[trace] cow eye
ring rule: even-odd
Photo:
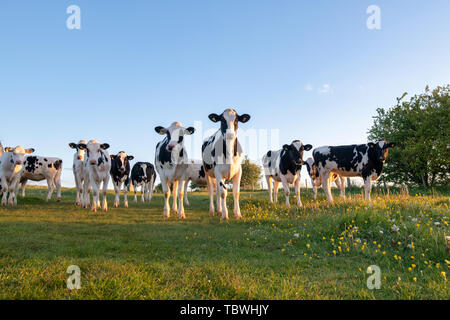
[[[181,143],[182,142],[184,137],[182,136],[180,136],[178,142],[179,143]]]

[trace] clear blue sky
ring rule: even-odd
[[[279,129],[281,144],[297,139],[314,145],[364,143],[376,108],[392,106],[396,98],[406,91],[412,94],[421,93],[427,84],[433,87],[450,81],[450,1],[376,0],[309,1],[235,0],[103,1],[99,0],[39,1],[6,0],[0,3],[0,105],[1,109],[0,140],[6,146],[22,145],[36,148],[36,154],[62,157],[65,163],[64,184],[69,187],[72,182],[72,151],[68,146],[69,142],[93,138],[110,143],[112,153],[123,149],[140,160],[154,161],[155,144],[160,138],[152,129],[158,125],[168,126],[172,121],[179,120],[187,127],[201,120],[204,128],[216,127],[206,116],[212,112],[219,113],[231,105],[240,113],[249,113],[253,118],[240,129]],[[73,3],[81,8],[81,30],[67,30],[66,25],[66,8]],[[373,3],[381,8],[381,30],[368,30],[366,8]]]

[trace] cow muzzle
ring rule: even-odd
[[[90,160],[90,164],[92,165],[96,165],[97,163],[97,161],[95,160]]]
[[[77,158],[78,160],[82,160],[82,156],[77,156]]]
[[[170,144],[167,146],[167,150],[171,152],[174,148],[176,146],[172,144]]]
[[[16,162],[15,160],[15,165],[22,165],[22,161],[21,160],[17,160]]]

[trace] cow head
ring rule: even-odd
[[[105,143],[101,144],[96,140],[90,140],[87,144],[83,144],[83,143],[78,144],[78,148],[83,149],[81,150],[86,150],[86,161],[88,161],[90,165],[99,165],[103,163],[105,161],[104,154],[103,150],[107,150],[110,146],[109,144]],[[106,160],[107,162],[107,157]]]
[[[303,159],[303,154],[305,150],[308,151],[312,149],[312,145],[308,144],[307,145],[303,145],[301,141],[297,140],[295,140],[289,145],[287,144],[283,145],[283,152],[282,156],[289,162],[294,164],[298,166],[300,166],[304,164]]]
[[[127,168],[129,168],[129,161],[133,160],[134,158],[134,156],[128,155],[124,152],[122,151],[116,155],[112,155],[110,156],[111,160],[115,162],[119,171],[122,173],[124,173]]]
[[[184,135],[190,135],[195,132],[195,128],[193,127],[184,128],[180,122],[173,122],[170,127],[166,128],[159,126],[155,127],[155,131],[159,134],[162,135],[166,134],[168,138],[167,150],[168,152],[177,151],[181,151],[183,147],[184,143]]]
[[[369,148],[368,149],[368,155],[369,159],[375,162],[382,162],[384,163],[387,158],[389,149],[395,147],[396,143],[393,142],[389,143],[385,140],[381,140],[375,143],[370,142],[367,144]]]
[[[12,158],[11,159],[11,163],[15,166],[20,166],[24,163],[25,154],[30,154],[34,152],[35,151],[33,148],[25,149],[21,146],[18,146],[14,148],[8,147],[6,147],[4,151],[11,154]]]
[[[81,140],[77,143],[69,143],[69,145],[72,149],[76,149],[76,155],[78,160],[83,161],[84,161],[85,154],[86,150],[79,147],[80,143],[81,144],[85,146],[86,145],[86,141],[85,140]]]
[[[239,115],[237,113],[234,109],[227,109],[220,115],[213,113],[208,116],[211,121],[216,122],[221,122],[221,131],[223,135],[226,135],[226,139],[228,140],[236,138],[238,127],[238,122],[246,123],[250,119],[250,115],[247,114]]]
[[[313,159],[310,157],[306,160],[305,160],[304,164],[307,168],[308,173],[310,176],[311,177],[315,177],[317,172],[317,168],[315,164]]]

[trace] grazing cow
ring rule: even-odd
[[[184,128],[180,122],[173,122],[170,127],[166,128],[159,126],[155,128],[156,133],[167,136],[157,144],[155,155],[155,166],[160,178],[165,199],[164,210],[163,217],[168,218],[170,215],[169,203],[170,191],[170,185],[173,184],[173,203],[172,208],[174,212],[179,214],[180,220],[185,218],[183,201],[184,193],[184,186],[186,179],[187,160],[188,156],[184,146],[184,135],[192,135],[196,130],[192,127]],[[179,213],[177,206],[177,188],[180,201],[179,206]]]
[[[272,195],[272,179],[274,183],[274,194],[275,202],[279,201],[277,197],[279,183],[282,183],[286,198],[286,206],[290,207],[289,198],[290,191],[289,184],[294,184],[297,201],[297,206],[301,207],[302,205],[300,194],[300,174],[302,165],[304,164],[303,159],[303,153],[312,149],[312,145],[308,144],[304,145],[300,140],[294,140],[290,145],[285,144],[282,149],[275,151],[268,151],[263,157],[262,161],[268,186],[270,202],[273,202]]]
[[[0,159],[0,174],[1,190],[3,194],[1,204],[4,205],[8,204],[13,205],[17,204],[17,196],[16,198],[17,184],[18,184],[24,167],[23,164],[25,158],[25,154],[29,154],[34,152],[34,149],[30,148],[25,150],[22,146],[18,146],[14,148],[6,147]],[[8,194],[9,192],[9,197],[7,200]]]
[[[330,174],[335,173],[344,177],[351,177],[358,176],[363,178],[365,189],[365,197],[366,201],[370,200],[371,183],[380,177],[386,159],[388,155],[389,148],[392,148],[396,145],[393,142],[389,143],[383,139],[375,143],[371,142],[367,144],[336,146],[324,146],[313,150],[313,154],[314,162],[319,172],[322,182],[322,186],[329,202],[333,203],[333,198],[330,189]]]
[[[154,167],[151,163],[147,162],[138,162],[133,165],[131,172],[131,182],[133,186],[134,192],[134,202],[137,202],[137,189],[140,185],[141,189],[141,201],[144,202],[146,201],[151,202],[154,185],[156,178],[156,173]]]
[[[56,186],[57,196],[57,201],[61,201],[61,175],[63,167],[63,159],[53,157],[31,156],[25,156],[24,168],[20,178],[20,182],[22,190],[22,198],[24,198],[26,185],[28,180],[37,181],[41,181],[45,179],[47,181],[48,189],[48,194],[46,199],[47,203],[51,198],[54,189]],[[18,183],[16,186],[16,194],[18,193],[19,185]]]
[[[125,208],[128,208],[127,192],[129,188],[130,184],[130,165],[129,161],[133,160],[134,157],[126,154],[123,150],[116,155],[111,155],[111,168],[110,172],[115,192],[115,196],[114,207],[118,207],[120,200],[120,190],[123,183],[124,200],[124,204]]]
[[[102,210],[107,212],[107,199],[106,195],[110,174],[111,165],[109,153],[108,152],[109,144],[105,143],[101,143],[96,140],[90,140],[87,144],[79,143],[78,148],[86,151],[84,166],[84,175],[83,200],[82,207],[87,208],[90,206],[89,191],[92,187],[93,199],[91,210],[95,212],[99,206],[99,193],[101,183],[102,185]]]
[[[77,143],[69,143],[69,146],[76,151],[73,158],[73,171],[76,187],[76,205],[81,205],[81,198],[83,193],[84,173],[84,163],[86,150],[79,147],[79,144],[86,145],[86,140],[81,140]]]
[[[321,178],[318,171],[313,159],[310,157],[305,161],[305,165],[307,168],[308,173],[311,179],[312,186],[314,195],[314,200],[318,199],[317,198],[317,189],[321,186],[322,182]],[[340,190],[340,194],[342,198],[345,198],[345,178],[335,173],[331,175],[331,182],[334,182],[339,189]]]
[[[220,122],[220,129],[213,135],[209,139],[205,140],[202,146],[202,158],[207,180],[210,202],[210,213],[214,215],[213,192],[213,177],[216,181],[217,210],[223,220],[228,219],[228,212],[226,204],[227,190],[225,184],[225,180],[233,180],[234,215],[236,219],[241,219],[241,214],[239,204],[240,183],[242,174],[241,164],[243,159],[243,155],[242,148],[237,138],[238,122],[245,123],[250,119],[250,115],[246,114],[240,115],[233,109],[229,108],[219,115],[213,113],[209,115],[209,119],[214,122]]]
[[[201,162],[199,163],[193,160],[192,159],[188,165],[186,179],[184,196],[185,204],[189,206],[188,196],[187,189],[189,184],[189,180],[196,184],[201,185],[207,185],[207,181],[205,171],[202,163]],[[215,184],[215,179],[213,179],[213,183]]]

